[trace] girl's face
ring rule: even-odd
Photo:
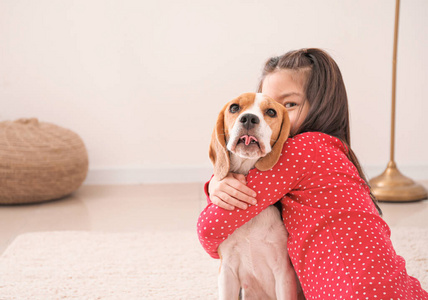
[[[288,112],[291,124],[291,133],[295,134],[298,129],[307,115],[309,108],[309,102],[304,100],[306,99],[304,88],[307,72],[282,69],[269,74],[264,78],[262,86],[262,92],[279,103],[285,106]]]

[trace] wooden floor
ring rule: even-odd
[[[119,185],[115,186],[83,186],[71,196],[60,200],[40,204],[13,206],[0,206],[0,255],[17,235],[28,232],[43,231],[66,231],[74,230],[116,232],[141,232],[153,230],[192,230],[196,230],[196,222],[200,212],[206,204],[202,183],[188,183],[184,184]],[[413,226],[428,227],[428,200],[418,202],[403,204],[380,203],[384,213],[384,218],[389,225]],[[428,180],[422,183],[428,188]]]

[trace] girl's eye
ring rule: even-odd
[[[268,109],[266,112],[266,113],[269,117],[273,117],[272,118],[277,116],[277,112],[273,109]]]
[[[229,109],[229,110],[231,113],[235,113],[239,111],[240,110],[240,106],[237,104],[232,104]]]
[[[289,102],[291,103],[286,103],[285,106],[287,108],[291,108],[297,105],[297,103]]]

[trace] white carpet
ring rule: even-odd
[[[122,233],[70,232],[41,232],[21,235],[14,241],[0,258],[0,299],[44,299],[162,299],[217,299],[217,284],[218,260],[211,259],[202,249],[194,232]],[[393,233],[393,242],[397,252],[406,258],[408,265],[408,272],[419,279],[424,287],[428,289],[428,230],[413,228],[394,228]]]

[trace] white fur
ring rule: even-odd
[[[297,299],[296,275],[288,257],[287,246],[287,233],[279,212],[275,206],[270,206],[239,228],[223,242],[219,245],[219,250],[222,260],[219,278],[219,298],[223,300],[237,299],[241,287],[243,299]],[[259,116],[261,122],[256,130],[259,139],[269,146],[265,154],[271,151],[269,142],[273,131],[264,120],[260,107],[263,96],[258,93],[254,105],[240,114],[251,113]],[[236,154],[228,148],[230,152],[231,166],[231,171],[246,175],[260,157],[246,158]],[[235,122],[233,129],[238,136],[240,133],[240,122]]]

